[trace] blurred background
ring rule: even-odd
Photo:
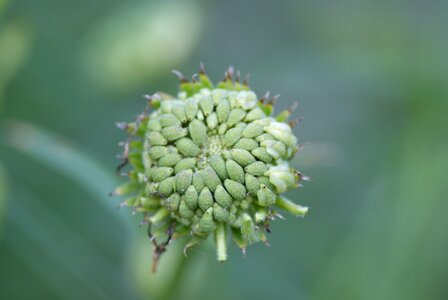
[[[327,0],[309,1],[218,1],[18,0],[0,0],[0,299],[448,299],[448,187],[445,173],[448,168],[448,1]],[[161,90],[175,94],[178,82],[169,70],[178,69],[191,76],[202,60],[214,81],[222,79],[226,67],[231,63],[243,73],[251,73],[250,85],[260,96],[268,90],[280,94],[279,109],[287,108],[295,101],[299,102],[298,114],[305,119],[295,129],[300,141],[308,144],[292,164],[314,179],[303,188],[286,196],[311,208],[305,219],[288,218],[273,224],[269,248],[258,244],[249,248],[245,259],[234,245],[230,246],[230,260],[223,265],[215,261],[213,247],[206,245],[191,251],[187,260],[181,254],[181,242],[174,243],[162,259],[158,275],[150,275],[151,247],[144,228],[139,228],[140,216],[132,216],[127,209],[116,210],[119,198],[109,198],[107,194],[124,179],[114,176],[119,141],[125,136],[114,126],[114,122],[132,120],[146,105],[141,95]]]

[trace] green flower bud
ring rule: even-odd
[[[229,216],[229,212],[218,204],[216,202],[213,206],[213,217],[216,221],[221,222],[225,222],[227,221]]]
[[[205,127],[204,123],[196,119],[192,121],[189,125],[189,132],[192,139],[198,146],[201,146],[206,144],[208,139],[206,125]]]
[[[246,114],[246,112],[242,109],[232,109],[227,120],[227,124],[230,126],[232,126],[239,122],[239,121],[243,120]]]
[[[200,151],[200,150],[197,144],[190,139],[188,138],[181,138],[175,142],[175,144],[178,150],[184,155],[188,157],[194,157],[198,155]]]
[[[198,229],[199,231],[204,233],[208,233],[212,231],[216,228],[216,225],[213,219],[212,215],[213,209],[211,208],[209,208],[204,214],[201,218],[198,225]]]
[[[218,185],[216,189],[214,194],[214,198],[217,203],[221,206],[225,208],[230,206],[232,203],[232,198],[222,185]]]
[[[166,154],[158,160],[158,165],[164,167],[172,167],[176,165],[181,159],[181,157],[179,154],[175,153],[168,153]]]
[[[170,211],[177,211],[179,207],[180,201],[180,195],[176,193],[173,193],[167,198],[163,200],[163,205]]]
[[[176,177],[169,177],[160,182],[158,189],[159,193],[162,195],[166,196],[166,197],[172,194],[174,190],[175,178]]]
[[[239,164],[234,161],[229,159],[226,163],[227,172],[229,175],[230,179],[231,179],[240,183],[244,184],[245,180],[245,173],[243,169]]]
[[[173,141],[178,139],[182,137],[187,135],[187,130],[178,125],[174,125],[176,126],[171,126],[163,128],[161,132],[162,135],[169,141]]]
[[[243,136],[247,138],[253,138],[258,136],[262,134],[263,132],[263,127],[258,125],[254,123],[249,123],[245,128],[242,133]]]
[[[198,200],[198,204],[200,208],[204,211],[205,211],[213,205],[213,197],[210,191],[207,187],[204,187],[199,196]]]
[[[287,163],[298,150],[297,139],[294,135],[291,126],[295,122],[287,123],[292,110],[287,110],[276,116],[272,115],[274,100],[258,99],[246,84],[232,79],[233,70],[229,69],[224,80],[214,87],[202,68],[195,81],[190,83],[181,75],[180,93],[176,97],[161,93],[155,94],[150,101],[155,110],[142,114],[135,122],[127,123],[126,130],[131,136],[125,143],[126,148],[125,157],[133,169],[129,173],[129,183],[118,187],[113,194],[119,195],[130,194],[123,204],[133,207],[136,212],[142,212],[150,223],[149,233],[154,240],[164,240],[168,228],[172,238],[180,238],[191,233],[195,236],[185,245],[185,250],[205,239],[211,234],[215,237],[218,261],[227,260],[227,233],[231,233],[236,244],[243,249],[252,243],[266,240],[263,230],[271,221],[271,212],[279,208],[302,217],[308,209],[286,199],[281,194],[298,186],[298,180],[306,178]]]
[[[181,123],[177,117],[172,114],[164,114],[159,117],[159,122],[162,127],[166,127],[171,126],[180,125],[180,122]]]
[[[186,191],[183,197],[184,200],[186,204],[189,209],[194,210],[198,207],[198,194],[196,188],[192,185],[190,185]]]
[[[165,145],[167,144],[167,140],[165,138],[160,132],[156,131],[150,131],[147,136],[149,144],[153,146],[161,145]]]
[[[177,104],[173,106],[172,110],[172,114],[177,117],[177,119],[183,123],[185,123],[187,120],[185,109],[185,105],[181,104]]]
[[[265,163],[264,163],[260,161],[256,161],[246,167],[245,166],[245,171],[250,174],[257,176],[262,176],[268,169],[268,168]]]
[[[149,156],[154,160],[157,160],[163,156],[168,153],[168,151],[166,147],[162,146],[152,146],[148,151]]]
[[[174,170],[175,174],[179,173],[180,171],[190,169],[194,169],[195,166],[197,162],[196,158],[185,158],[181,160],[175,165]]]
[[[224,140],[226,146],[231,146],[237,142],[242,136],[242,134],[243,128],[239,127],[237,127],[229,130],[225,133]]]
[[[190,169],[186,170],[183,170],[176,174],[176,189],[179,193],[183,194],[191,184],[192,182],[193,171]]]
[[[253,139],[246,138],[241,138],[234,146],[233,145],[234,149],[241,149],[249,151],[253,150],[259,147],[259,144]]]
[[[239,164],[244,167],[255,162],[256,162],[256,160],[252,154],[249,151],[241,149],[232,149],[231,152],[233,159]]]
[[[230,113],[230,109],[231,110],[229,101],[224,99],[225,100],[220,101],[216,109],[219,122],[223,122],[226,121]]]
[[[151,177],[154,182],[160,182],[164,179],[170,176],[173,172],[174,171],[173,168],[169,167],[160,167],[156,168],[152,168],[151,171]]]
[[[195,214],[194,211],[189,208],[186,203],[185,200],[181,200],[179,207],[179,215],[183,218],[188,219],[192,219]]]
[[[276,195],[268,188],[264,185],[260,185],[260,188],[257,193],[258,204],[262,206],[269,206],[275,203],[276,197]]]
[[[246,196],[246,188],[241,183],[231,180],[227,179],[224,181],[224,185],[228,193],[234,198],[238,200],[241,200],[245,198]]]

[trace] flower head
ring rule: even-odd
[[[239,78],[233,80],[233,69],[229,68],[223,80],[214,86],[202,68],[191,83],[179,72],[173,71],[180,79],[180,92],[176,98],[160,92],[146,97],[153,110],[142,113],[135,122],[117,124],[128,132],[130,137],[123,143],[125,150],[121,167],[129,162],[133,169],[126,173],[130,180],[113,192],[118,195],[132,194],[123,204],[132,207],[134,211],[143,213],[145,223],[149,224],[148,232],[153,242],[155,267],[159,257],[171,240],[190,236],[190,241],[185,245],[185,250],[205,239],[212,233],[215,237],[218,261],[226,260],[227,233],[231,232],[234,242],[245,251],[249,244],[259,241],[267,242],[265,232],[270,232],[269,222],[278,216],[277,207],[299,216],[305,215],[308,208],[295,204],[280,195],[299,186],[299,181],[308,178],[287,164],[298,150],[297,139],[292,131],[295,121],[287,121],[293,108],[273,116],[273,105],[277,98],[267,95],[259,100],[254,92],[250,90],[246,81],[240,83]],[[165,243],[159,243],[160,239],[166,239]]]

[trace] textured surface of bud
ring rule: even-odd
[[[245,251],[247,246],[258,241],[266,242],[265,232],[270,232],[269,222],[278,216],[277,209],[285,210],[302,217],[308,209],[282,197],[282,193],[300,186],[299,181],[308,178],[290,166],[288,162],[298,150],[297,140],[287,119],[291,111],[282,112],[275,117],[273,104],[278,98],[257,100],[256,94],[245,84],[233,79],[233,68],[226,71],[224,80],[213,86],[202,67],[200,73],[193,82],[188,82],[182,74],[178,97],[162,94],[156,94],[147,97],[152,108],[139,115],[128,138],[124,144],[124,160],[120,167],[128,163],[132,166],[128,173],[130,182],[116,189],[115,195],[130,194],[124,204],[132,207],[134,211],[143,213],[145,223],[149,224],[148,232],[153,243],[154,256],[159,257],[172,238],[189,237],[193,239],[187,243],[186,249],[211,235],[215,237],[218,261],[227,260],[227,234],[231,234],[235,243]]]

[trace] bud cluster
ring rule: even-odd
[[[296,204],[280,195],[286,191],[299,186],[299,181],[308,178],[287,164],[298,150],[297,140],[292,131],[297,121],[287,121],[294,107],[273,117],[273,106],[277,97],[271,98],[267,95],[259,100],[254,92],[249,89],[246,81],[233,80],[233,70],[229,68],[224,79],[214,87],[202,68],[191,83],[180,73],[175,71],[180,80],[180,92],[176,98],[160,92],[147,97],[149,105],[155,109],[150,113],[146,111],[132,123],[119,123],[119,127],[129,132],[129,139],[123,143],[125,149],[123,165],[129,162],[133,169],[126,174],[131,180],[113,192],[118,195],[129,194],[133,195],[122,203],[144,214],[144,222],[149,224],[148,232],[153,242],[155,262],[171,240],[190,235],[191,239],[185,246],[185,250],[208,237],[212,232],[215,236],[218,260],[226,260],[227,235],[230,231],[234,241],[244,252],[248,244],[258,241],[266,241],[265,232],[270,232],[269,224],[278,214],[275,209],[280,208],[299,216],[305,215],[307,208]],[[168,239],[162,244],[156,243],[162,238]]]

